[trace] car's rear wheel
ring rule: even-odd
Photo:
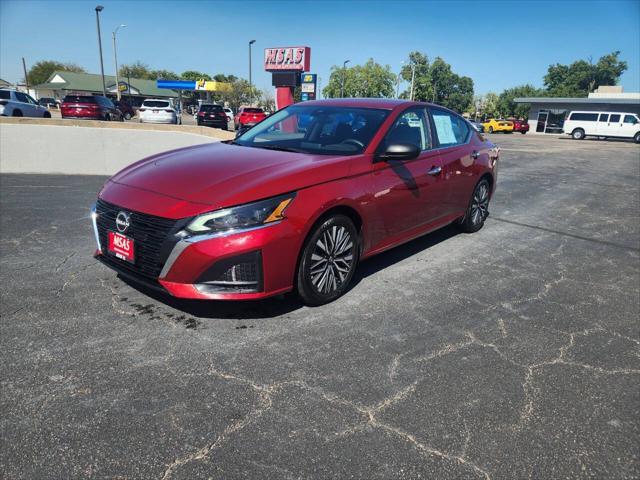
[[[460,220],[458,224],[462,231],[469,233],[474,233],[481,229],[489,213],[488,209],[490,197],[490,185],[487,179],[485,178],[478,182],[474,190],[464,217]]]
[[[311,232],[302,251],[298,267],[296,283],[297,290],[304,303],[311,306],[316,306],[328,303],[338,298],[346,292],[355,272],[359,257],[359,243],[357,229],[349,217],[340,214],[323,219]]]
[[[128,112],[124,114],[124,119],[126,120],[130,120],[132,117],[132,115]]]
[[[635,143],[640,143],[640,132],[639,132],[635,134],[634,139]]]
[[[522,131],[519,133],[523,134],[526,134],[526,131]]]
[[[13,111],[12,114],[13,117],[22,117],[23,115],[21,111],[16,109],[16,110]]]
[[[51,114],[48,111],[46,112],[43,113],[43,118],[51,118]]]
[[[585,138],[585,133],[583,129],[578,128],[573,130],[572,134],[571,134],[573,139],[577,140],[581,140]]]
[[[105,114],[104,119],[106,121],[110,121],[111,119],[110,115],[109,114]]]
[[[488,130],[490,132],[488,133],[493,133],[494,131],[493,127],[491,125]]]

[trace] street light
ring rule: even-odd
[[[103,6],[99,5],[95,7],[97,26],[98,39],[99,45],[100,61],[102,81],[103,90],[103,94],[106,98],[106,87],[104,74],[103,57],[101,40],[100,23],[99,14],[104,8]]]
[[[411,64],[412,72],[411,82],[410,99],[412,102],[414,99],[414,88],[415,74],[415,70],[416,64],[412,62]]]
[[[252,81],[252,45],[257,41],[255,40],[251,40],[248,45],[249,47],[249,85],[250,105],[252,105],[253,98]]]
[[[344,92],[346,73],[346,64],[350,62],[350,60],[345,60],[343,63],[343,73],[342,77],[341,94],[341,98],[344,98]]]
[[[124,28],[128,25],[120,24],[112,33],[113,44],[114,60],[115,67],[116,87],[116,92],[117,100],[120,101],[121,99],[121,94],[119,86],[119,81],[118,64],[117,59],[116,38],[116,34],[120,28]]]

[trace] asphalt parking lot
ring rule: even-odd
[[[0,315],[1,424],[0,469],[3,478],[308,479],[483,478],[487,479],[634,478],[640,477],[640,259],[640,147],[629,142],[582,141],[527,135],[492,135],[492,140],[503,148],[498,187],[485,228],[472,236],[447,228],[369,260],[359,267],[355,288],[333,304],[310,310],[288,297],[257,303],[181,302],[147,294],[122,281],[91,257],[94,245],[88,210],[105,177],[10,175],[0,177],[0,277],[2,296]]]

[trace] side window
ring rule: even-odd
[[[610,116],[609,123],[616,123],[620,121],[620,115],[618,114],[611,114]]]
[[[624,118],[624,123],[633,124],[639,123],[635,116],[631,115],[625,115]]]
[[[15,92],[15,94],[17,101],[25,103],[29,103],[27,96],[24,93],[20,92]]]
[[[38,102],[29,95],[26,95],[28,102],[34,105],[38,105]]]
[[[434,128],[440,147],[447,147],[465,143],[468,139],[470,130],[468,124],[460,117],[452,113],[432,108],[431,113],[433,120]]]
[[[392,144],[410,144],[418,146],[421,151],[427,150],[432,148],[426,117],[426,111],[422,108],[415,108],[406,111],[399,116],[386,135],[380,146],[383,149]]]
[[[608,114],[600,114],[599,121],[602,122],[607,122],[608,120]]]

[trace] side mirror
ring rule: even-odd
[[[376,155],[376,160],[381,161],[399,160],[399,161],[415,159],[420,153],[420,149],[417,145],[405,143],[389,144],[386,149]]]
[[[235,138],[238,138],[251,128],[252,127],[246,126],[240,126],[236,131]]]

